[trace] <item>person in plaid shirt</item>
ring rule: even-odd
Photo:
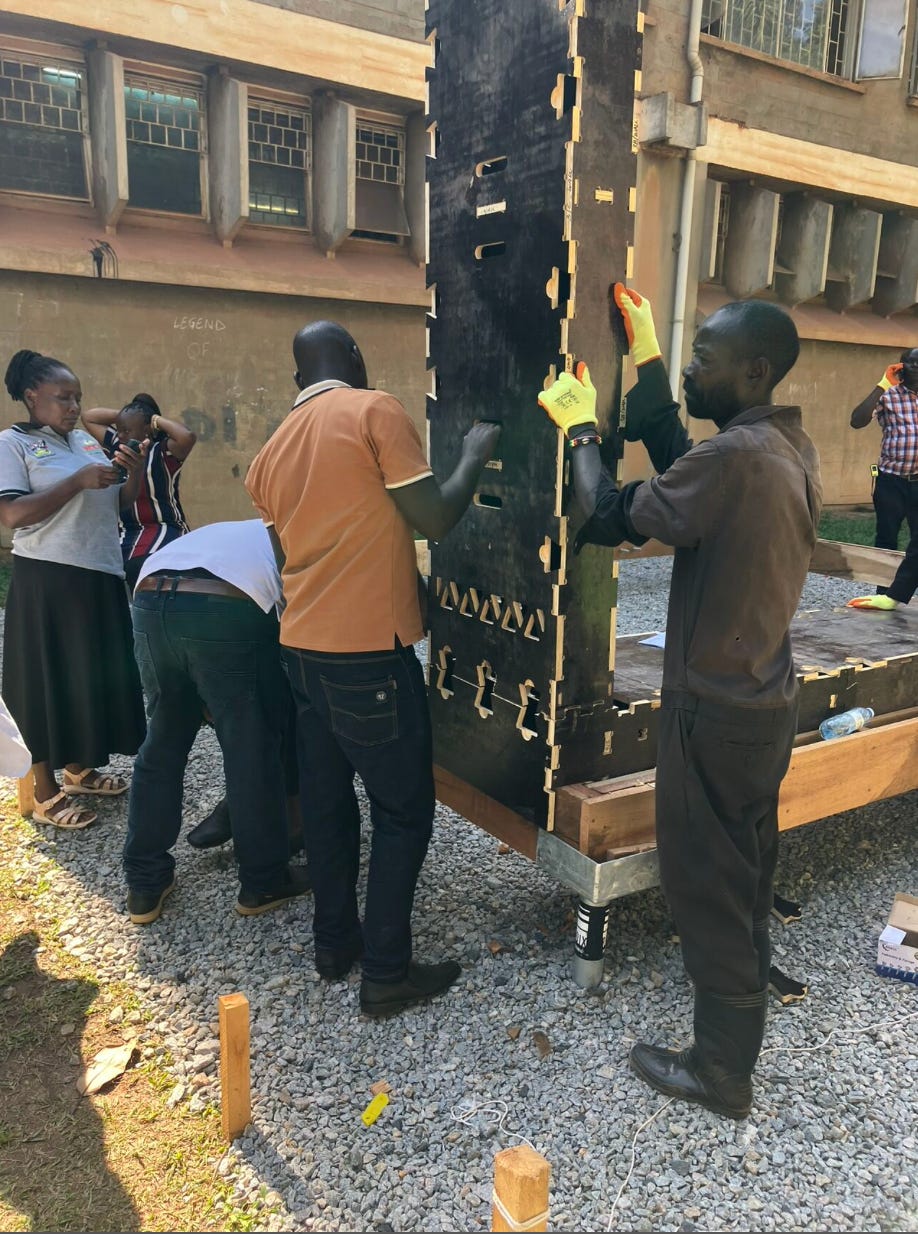
[[[873,496],[877,520],[875,546],[881,548],[897,549],[899,529],[904,518],[909,525],[910,539],[903,560],[889,588],[877,588],[877,595],[857,597],[848,604],[852,608],[890,610],[910,601],[918,588],[918,347],[903,352],[900,363],[891,365],[875,388],[852,412],[850,424],[855,429],[864,427],[875,418],[883,432],[879,466]]]

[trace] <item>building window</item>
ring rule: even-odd
[[[914,31],[909,84],[909,94],[913,97],[918,97],[918,20],[916,20],[916,27]]]
[[[88,199],[84,130],[84,70],[80,66],[48,61],[42,57],[25,57],[16,53],[0,52],[0,189],[84,200]]]
[[[356,133],[356,228],[352,235],[397,244],[401,238],[410,234],[403,199],[405,176],[405,129],[399,125],[375,121],[367,117],[358,117]]]
[[[822,72],[839,76],[850,72],[847,46],[853,23],[852,0],[704,0],[701,29],[711,36]]]
[[[718,205],[714,243],[713,282],[723,285],[724,259],[725,251],[729,229],[730,213],[730,183],[722,183]]]
[[[200,215],[202,211],[202,155],[204,151],[203,90],[193,85],[125,74],[125,100],[129,186],[129,202],[130,206],[187,215]]]
[[[249,220],[254,223],[302,228],[309,227],[309,185],[311,134],[311,116],[308,109],[270,101],[250,98],[248,111],[249,165]]]

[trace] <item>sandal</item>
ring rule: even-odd
[[[76,774],[63,769],[63,790],[67,795],[87,794],[107,796],[117,796],[126,792],[128,788],[128,783],[123,777],[101,773],[92,768],[87,768]],[[90,784],[86,783],[88,777],[96,777]]]
[[[78,830],[86,827],[97,820],[97,815],[82,807],[67,804],[67,794],[62,791],[50,799],[43,801],[36,800],[32,815],[32,820],[67,830]]]

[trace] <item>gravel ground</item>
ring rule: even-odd
[[[571,984],[572,896],[529,863],[442,807],[415,906],[417,957],[457,957],[465,970],[452,992],[432,1005],[377,1024],[358,1016],[358,978],[328,986],[311,969],[311,904],[308,898],[260,918],[243,920],[232,911],[237,889],[229,850],[198,854],[181,839],[177,847],[179,885],[159,922],[142,930],[127,923],[119,861],[126,809],[124,802],[102,802],[101,824],[75,835],[39,829],[23,845],[34,868],[48,865],[68,948],[93,962],[102,976],[131,980],[174,1059],[177,1098],[199,1106],[217,1100],[215,1019],[216,995],[242,989],[252,1004],[253,1124],[219,1166],[244,1193],[266,1188],[277,1209],[269,1228],[299,1230],[469,1230],[489,1228],[493,1154],[525,1137],[552,1163],[550,1228],[572,1230],[918,1230],[918,1148],[914,1116],[918,998],[915,988],[874,975],[875,944],[896,891],[918,892],[914,841],[917,793],[796,830],[782,837],[779,889],[804,903],[804,920],[786,929],[774,923],[775,962],[811,987],[805,1002],[783,1009],[773,1002],[752,1117],[738,1125],[686,1104],[667,1104],[628,1072],[628,1046],[641,1034],[675,1045],[690,1033],[690,993],[663,901],[657,890],[619,901],[613,907],[604,984],[586,994]],[[623,566],[621,634],[663,626],[668,562],[657,560]],[[186,819],[197,821],[222,794],[221,762],[211,734],[200,734],[186,778]],[[804,596],[805,609],[842,603],[860,587],[813,577]],[[359,1120],[374,1082],[384,1080],[392,1086],[391,1104],[369,1130]]]

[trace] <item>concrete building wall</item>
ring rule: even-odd
[[[424,40],[424,0],[257,0],[261,3],[387,35],[419,41]]]
[[[371,383],[401,398],[426,441],[424,418],[425,363],[424,312],[416,308],[150,285],[144,287],[123,283],[0,271],[0,360],[4,369],[11,355],[22,346],[41,351],[71,365],[81,380],[85,406],[121,407],[136,391],[150,391],[166,413],[196,431],[199,441],[182,474],[183,503],[192,525],[251,516],[251,506],[242,480],[252,458],[288,412],[295,394],[291,341],[296,330],[309,321],[329,317],[350,329],[365,355]],[[22,418],[22,408],[2,392],[0,428]]]
[[[907,70],[899,79],[856,83],[835,79],[703,38],[701,54],[705,69],[704,97],[711,115],[791,137],[905,163],[914,163],[916,112],[908,104]],[[642,90],[646,95],[670,90],[683,99],[688,98],[689,74],[685,58],[689,0],[654,0],[650,8],[653,21],[646,28]],[[910,48],[915,34],[911,30],[907,44]]]

